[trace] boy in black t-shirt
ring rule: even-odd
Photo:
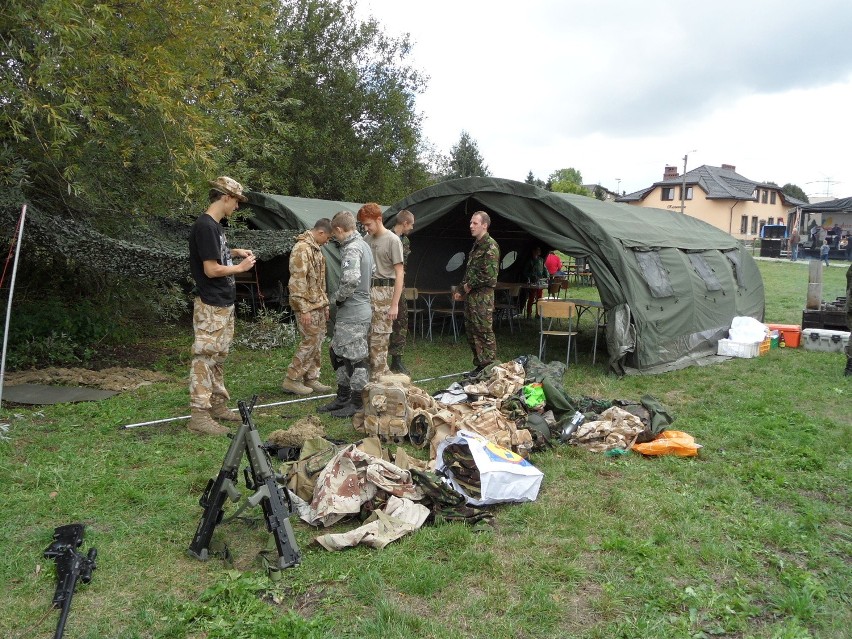
[[[209,207],[196,221],[191,230],[189,242],[190,269],[199,293],[194,301],[193,328],[194,332],[193,355],[190,371],[190,395],[191,417],[187,428],[197,434],[223,435],[229,431],[214,420],[240,421],[240,417],[226,408],[230,397],[224,385],[223,366],[234,334],[234,305],[236,298],[235,273],[249,271],[257,260],[250,249],[228,249],[224,230],[220,223],[223,218],[229,218],[241,203],[247,200],[239,183],[223,175],[210,183]],[[239,264],[233,264],[232,257],[243,258]]]

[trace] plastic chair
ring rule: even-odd
[[[441,317],[443,321],[441,331],[442,336],[447,319],[451,323],[454,341],[458,341],[458,336],[460,332],[463,321],[464,309],[464,302],[456,302],[454,295],[459,288],[456,286],[452,286],[449,291],[448,295],[450,303],[450,307],[441,307],[433,308],[430,320],[430,326],[435,317]],[[457,323],[456,317],[459,318]]]
[[[578,332],[574,326],[574,319],[576,315],[576,308],[574,303],[560,300],[547,300],[543,299],[539,301],[538,308],[540,320],[540,342],[539,357],[543,362],[547,338],[551,336],[567,337],[566,365],[570,365],[570,356],[572,341],[574,346],[575,363],[578,362],[576,338]],[[563,320],[567,322],[566,329],[560,329],[559,325]]]

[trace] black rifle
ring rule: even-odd
[[[76,523],[55,528],[53,541],[43,554],[46,559],[53,559],[56,563],[57,575],[57,584],[52,603],[53,607],[60,609],[60,616],[54,637],[54,639],[61,639],[78,579],[84,583],[90,583],[92,576],[92,572],[96,568],[95,561],[97,554],[96,548],[90,548],[87,555],[80,554],[77,550],[82,544],[84,531],[84,524]]]
[[[245,476],[247,488],[255,492],[246,499],[249,506],[261,505],[267,528],[274,537],[279,557],[277,568],[282,569],[297,565],[302,561],[289,518],[294,513],[288,492],[278,484],[278,477],[273,471],[269,456],[251,419],[251,412],[257,400],[256,394],[248,407],[244,401],[237,402],[243,422],[232,440],[219,473],[215,479],[210,479],[199,502],[204,511],[193,540],[188,550],[189,555],[204,561],[210,557],[209,547],[215,527],[222,521],[225,501],[228,496],[233,501],[239,501],[241,495],[237,487],[239,465],[244,452],[248,458],[251,473],[246,469]]]

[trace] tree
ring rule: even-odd
[[[467,177],[485,177],[490,175],[478,148],[476,141],[472,138],[468,132],[463,130],[458,143],[451,148],[449,173],[444,176],[445,180],[455,179]]]
[[[571,168],[556,170],[549,176],[550,188],[553,192],[572,193],[589,196],[593,195],[588,190],[582,186],[582,175],[577,169]]]
[[[270,0],[258,0],[246,5],[215,0],[200,4],[183,0],[163,0],[155,5],[109,1],[94,4],[68,0],[34,3],[28,0],[7,0],[0,35],[0,148],[9,149],[16,166],[24,170],[22,191],[31,202],[58,215],[93,214],[103,221],[118,217],[114,212],[137,213],[171,210],[223,162],[220,144],[236,138],[248,127],[238,124],[237,97],[249,81],[274,73],[270,82],[286,81],[286,73],[280,68],[269,69],[261,53],[275,46],[270,39],[277,4]]]
[[[809,204],[809,200],[803,189],[796,185],[790,183],[786,183],[781,189],[784,194],[790,197],[800,200]]]
[[[425,85],[425,78],[406,62],[411,46],[408,36],[393,39],[382,31],[375,19],[362,23],[356,19],[353,3],[348,0],[291,0],[282,4],[282,16],[277,30],[288,37],[282,44],[282,65],[292,73],[292,81],[279,95],[290,133],[263,162],[258,162],[251,149],[246,149],[241,159],[250,170],[252,183],[274,192],[336,200],[392,202],[428,184],[428,172],[419,157],[422,151],[421,117],[415,110],[414,99]]]
[[[532,171],[529,172],[525,180],[525,183],[542,188],[545,188],[546,185],[544,181],[539,178],[535,177]]]

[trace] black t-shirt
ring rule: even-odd
[[[222,265],[233,265],[223,228],[217,221],[205,212],[196,221],[191,228],[189,243],[190,265],[191,273],[196,283],[199,295],[204,303],[215,306],[225,307],[233,305],[236,299],[235,279],[233,275],[213,278],[206,277],[202,263],[206,260],[213,260]]]

